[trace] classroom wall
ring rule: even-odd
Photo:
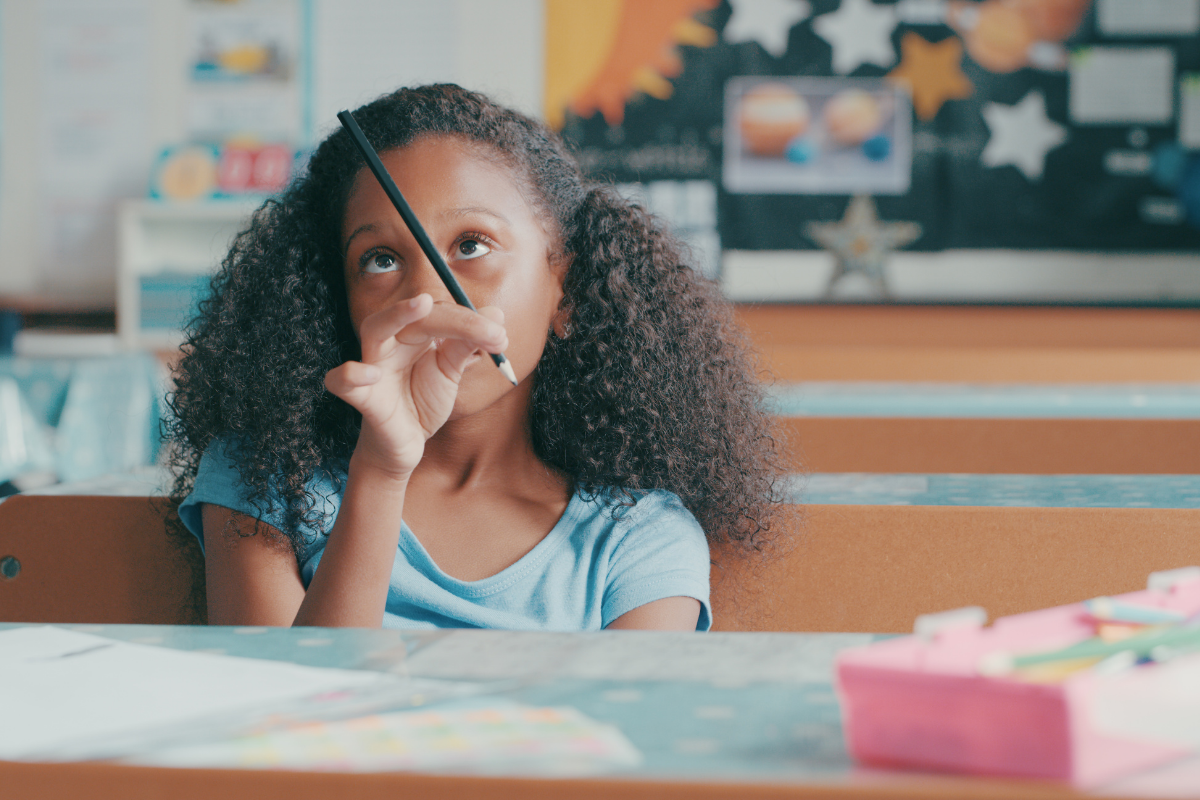
[[[187,0],[5,0],[0,3],[0,295],[38,295],[102,305],[113,303],[115,268],[72,270],[72,265],[50,255],[41,210],[48,147],[39,124],[44,112],[43,24],[48,9],[73,3],[92,8],[139,1],[147,8],[149,112],[146,116],[143,165],[122,178],[128,196],[142,195],[152,160],[162,147],[182,141],[185,129]],[[491,93],[500,100],[539,116],[542,111],[544,0],[310,0],[316,44],[313,60],[317,135],[330,130],[337,102],[349,107],[399,84],[449,79]],[[895,298],[946,303],[964,297],[997,301],[1180,302],[1200,298],[1200,256],[1194,253],[971,251],[897,254],[889,268]],[[834,263],[828,252],[768,251],[726,251],[721,277],[727,294],[735,300],[819,300]],[[842,285],[839,298],[871,300],[873,288],[850,281]],[[110,264],[114,258],[112,240],[97,245]],[[436,18],[437,24],[416,24]]]
[[[542,0],[438,0],[310,0],[314,25],[314,72],[316,133],[327,132],[335,122],[331,105],[366,101],[392,86],[446,79],[486,91],[523,111],[540,114],[542,91]],[[114,301],[114,270],[68,278],[70,269],[47,263],[40,214],[46,148],[39,122],[44,115],[44,21],[48,8],[56,13],[63,3],[49,7],[46,0],[6,0],[0,4],[0,294],[36,294],[100,304]],[[128,177],[129,195],[143,195],[152,161],[162,147],[180,142],[185,133],[186,44],[187,0],[146,0],[148,34],[148,110],[143,174]],[[431,31],[406,23],[423,13],[451,21],[451,28]],[[343,93],[333,98],[327,77],[332,75]],[[95,8],[113,0],[79,0]]]

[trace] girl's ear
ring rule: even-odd
[[[560,250],[552,254],[550,259],[552,271],[559,283],[559,297],[558,306],[551,319],[550,331],[557,339],[567,339],[572,333],[572,319],[573,315],[571,305],[565,295],[565,279],[571,264],[572,258],[560,249]]]
[[[567,303],[563,302],[553,316],[551,322],[551,331],[554,336],[561,340],[567,339],[572,335],[573,330],[571,309]]]

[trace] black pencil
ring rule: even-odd
[[[368,166],[380,184],[446,287],[458,305],[474,310],[474,306],[459,284],[442,256],[431,241],[422,225],[385,168],[376,152],[349,111],[343,110],[336,115],[366,160]],[[489,355],[498,368],[515,387],[518,383],[512,367],[503,353]]]

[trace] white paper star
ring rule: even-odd
[[[991,133],[989,141],[981,155],[981,162],[989,168],[1013,164],[1031,181],[1037,181],[1041,178],[1047,153],[1065,142],[1069,138],[1065,127],[1049,119],[1046,114],[1044,97],[1039,90],[1032,90],[1016,105],[1010,106],[989,102],[982,113]]]
[[[889,294],[884,269],[893,249],[909,244],[921,236],[922,226],[912,222],[879,222],[874,201],[868,196],[856,196],[850,202],[841,221],[833,223],[809,222],[805,228],[807,235],[831,253],[835,259],[835,268],[827,284],[826,295],[831,295],[835,284],[848,274],[859,273],[869,279],[884,297]]]
[[[895,9],[891,6],[876,5],[866,0],[843,0],[837,11],[819,16],[813,21],[813,27],[817,34],[829,42],[833,49],[833,69],[840,74],[848,74],[864,62],[887,68],[896,62],[895,49],[891,41],[891,35],[898,21]]]
[[[788,35],[792,27],[810,16],[811,6],[808,0],[734,0],[733,12],[724,29],[722,35],[727,42],[733,43],[756,40],[766,51],[779,58],[786,53]]]

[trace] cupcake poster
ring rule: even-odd
[[[733,193],[770,194],[855,194],[902,195],[910,189],[912,155],[910,98],[903,89],[876,78],[821,78],[737,77],[727,82],[725,99],[723,181],[725,189]]]

